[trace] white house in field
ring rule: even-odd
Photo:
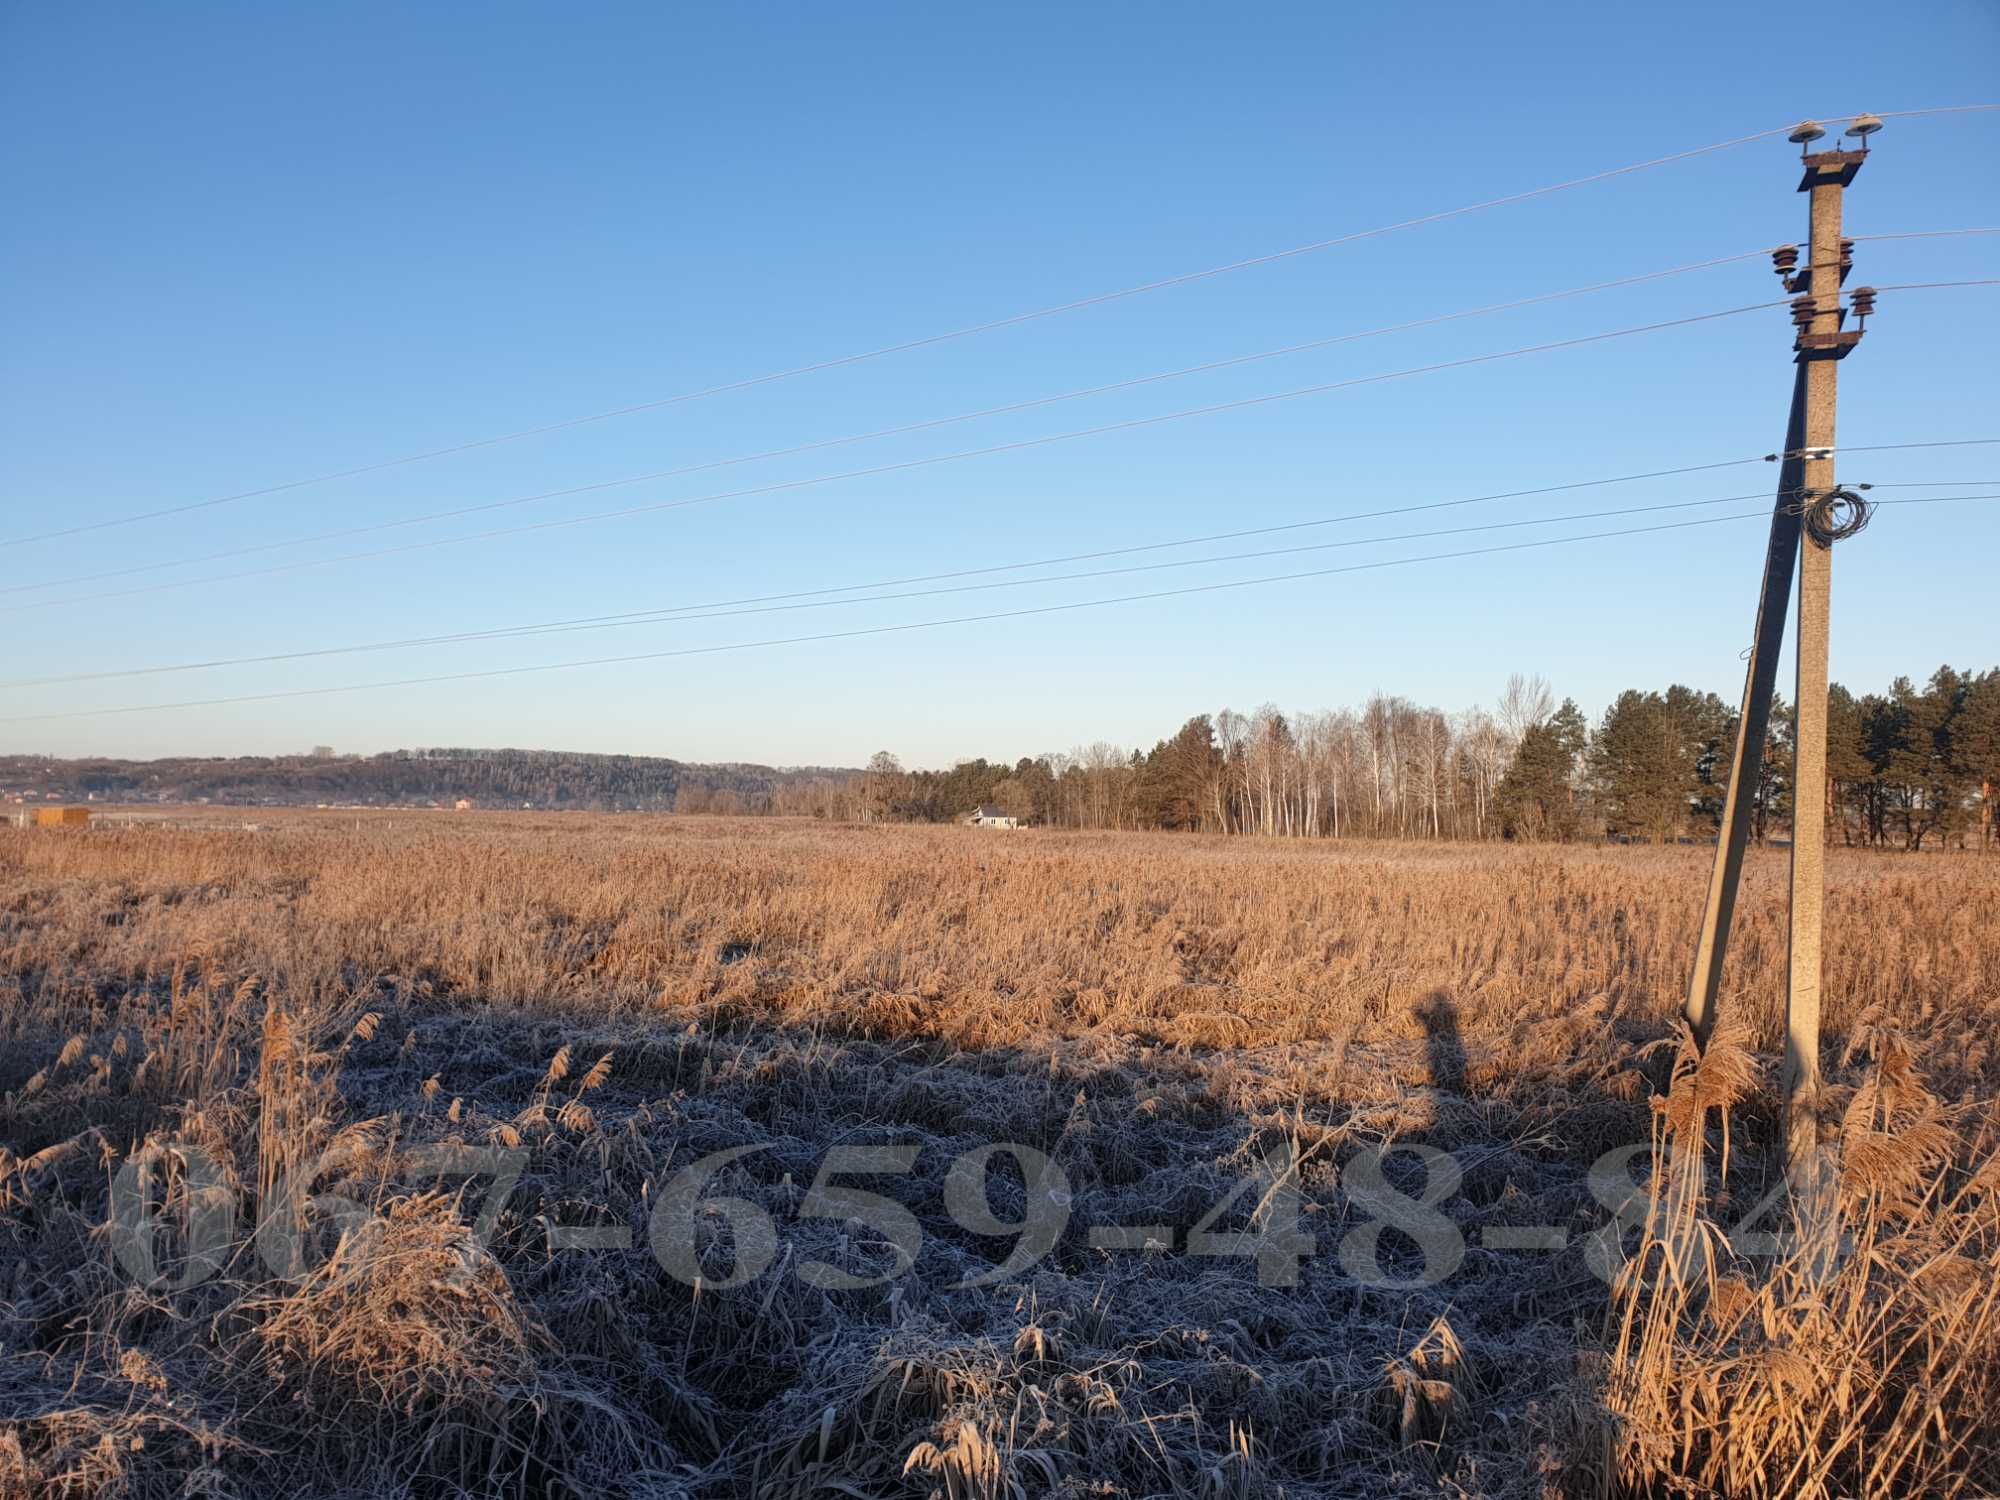
[[[989,804],[981,804],[965,820],[970,826],[1011,829],[1018,828],[1020,820],[997,806]]]

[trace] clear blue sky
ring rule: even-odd
[[[1848,14],[1816,64],[1782,14],[1742,5],[1116,6],[35,6],[0,9],[0,289],[0,536],[181,504],[807,363],[1465,204],[1815,116],[2000,99],[2000,10],[1969,1]],[[7,678],[323,646],[852,583],[1760,453],[1779,444],[1791,372],[1785,315],[1773,312],[1026,451],[614,521],[187,588],[140,587],[479,528],[477,519],[54,590],[22,586],[809,442],[1758,248],[1804,235],[1792,150],[1780,138],[1557,195],[853,367],[142,525],[0,550]],[[1097,738],[1147,745],[1201,709],[1350,704],[1379,687],[1452,709],[1491,699],[1509,671],[1540,672],[1594,715],[1620,687],[1683,681],[1737,696],[1762,544],[1756,522],[1011,621],[622,666],[267,703],[0,726],[0,749],[137,755],[507,744],[790,763],[856,763],[885,745],[915,764],[1026,754]],[[881,441],[520,507],[484,524],[515,524],[881,464],[1753,302],[1779,294],[1765,261]],[[257,692],[888,624],[1480,544],[1478,537],[950,597],[1,692],[8,715]],[[1834,675],[1870,689],[1897,673],[2000,662],[1991,590],[2000,502],[1887,511],[1836,556]],[[2000,435],[2000,289],[1891,297],[1842,377],[1844,443]],[[1854,234],[2000,224],[2000,114],[1893,121],[1847,199]],[[1455,524],[1769,490],[1771,467],[1484,507]],[[1857,284],[1994,275],[1998,238],[1863,244]],[[1846,481],[2000,477],[2000,448],[1850,457]]]

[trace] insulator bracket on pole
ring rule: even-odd
[[[1848,151],[1827,151],[1807,154],[1803,157],[1804,171],[1797,191],[1806,192],[1817,186],[1836,185],[1843,187],[1849,185],[1868,155],[1867,148]]]
[[[1787,291],[1802,294],[1810,294],[1814,288],[1813,266],[1808,265],[1785,277],[1784,284]],[[1839,266],[1839,282],[1843,287],[1852,270],[1854,240],[1844,238],[1841,243]]]
[[[1858,329],[1823,334],[1801,333],[1795,341],[1796,362],[1844,358],[1863,339],[1863,331]]]

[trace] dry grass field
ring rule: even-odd
[[[1214,1496],[1975,1495],[2000,1490],[2000,921],[2000,858],[1832,854],[1825,1000],[1839,1223],[1801,1238],[1775,1208],[1773,1088],[1785,966],[1782,851],[1753,852],[1725,983],[1725,1030],[1696,1058],[1675,1024],[1710,854],[1701,849],[1328,844],[639,817],[259,814],[265,825],[0,832],[0,1495]]]

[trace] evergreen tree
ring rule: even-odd
[[[1854,842],[1848,814],[1851,810],[1861,843],[1878,843],[1881,835],[1881,787],[1870,752],[1872,711],[1868,700],[1857,700],[1846,688],[1836,683],[1829,688],[1827,731],[1827,774],[1832,782],[1843,840]]]
[[[1202,714],[1189,719],[1172,739],[1160,741],[1138,766],[1135,794],[1139,818],[1149,826],[1181,830],[1199,830],[1209,819],[1213,801],[1212,788],[1223,767],[1209,715]]]
[[[1967,784],[1979,797],[1981,845],[1992,848],[2000,834],[2000,828],[1996,828],[1996,796],[2000,796],[2000,669],[1992,669],[1965,680],[1965,691],[1952,739],[1953,756]]]
[[[1589,736],[1585,720],[1574,702],[1566,698],[1553,717],[1526,730],[1495,794],[1495,808],[1504,837],[1531,841],[1574,838],[1581,823],[1575,803],[1575,776]]]
[[[1721,790],[1717,774],[1731,713],[1717,697],[1674,684],[1663,693],[1626,690],[1611,705],[1592,744],[1591,769],[1610,833],[1670,841],[1698,822],[1712,825],[1720,809]]]
[[[1753,801],[1752,834],[1758,843],[1766,841],[1773,822],[1788,822],[1791,814],[1796,726],[1796,712],[1780,695],[1774,695],[1769,717],[1758,785]],[[1727,760],[1719,760],[1716,774],[1726,780]],[[1732,745],[1735,727],[1732,722],[1730,733]]]
[[[1900,826],[1906,848],[1916,851],[1933,832],[1943,838],[1962,822],[1967,775],[1953,758],[1953,728],[1966,696],[1965,679],[1948,667],[1940,667],[1923,689],[1916,688],[1908,678],[1897,678],[1882,711],[1878,746],[1880,775],[1889,787],[1890,811]]]

